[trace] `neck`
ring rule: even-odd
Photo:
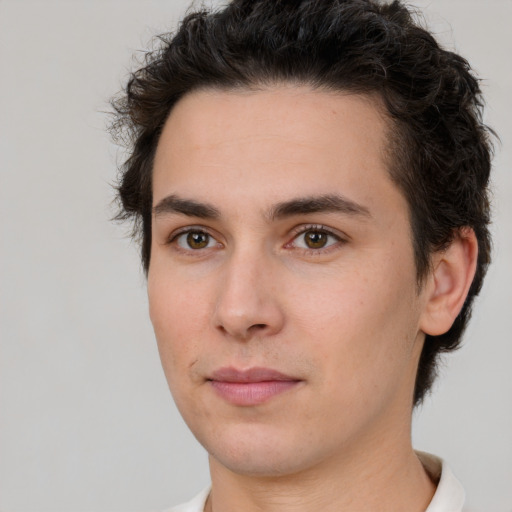
[[[345,510],[378,510],[384,512],[425,512],[435,491],[434,485],[412,448],[409,432],[379,429],[379,435],[370,435],[354,444],[355,448],[333,457],[303,471],[283,476],[257,476],[236,474],[210,456],[210,470],[212,478],[212,491],[207,503],[205,512],[300,512],[339,512]]]

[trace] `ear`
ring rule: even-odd
[[[462,308],[475,274],[478,252],[478,243],[473,229],[465,227],[458,230],[448,248],[433,255],[433,268],[424,285],[426,303],[420,319],[420,328],[424,333],[434,336],[443,334],[448,331]]]

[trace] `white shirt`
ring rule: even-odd
[[[440,479],[435,493],[430,503],[425,512],[464,512],[464,507],[465,493],[463,487],[446,464],[439,458],[423,452],[416,452],[426,470],[434,480]],[[190,501],[175,507],[166,510],[163,512],[203,512],[206,501],[210,491],[210,487],[204,489]]]

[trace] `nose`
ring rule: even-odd
[[[246,253],[244,254],[233,254],[225,264],[219,280],[218,291],[213,318],[216,328],[226,335],[239,340],[247,340],[253,337],[264,337],[276,334],[283,328],[285,317],[279,295],[277,276],[278,271],[271,257]]]

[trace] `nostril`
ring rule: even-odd
[[[266,328],[268,326],[265,324],[253,324],[250,329],[257,330],[261,330]]]

